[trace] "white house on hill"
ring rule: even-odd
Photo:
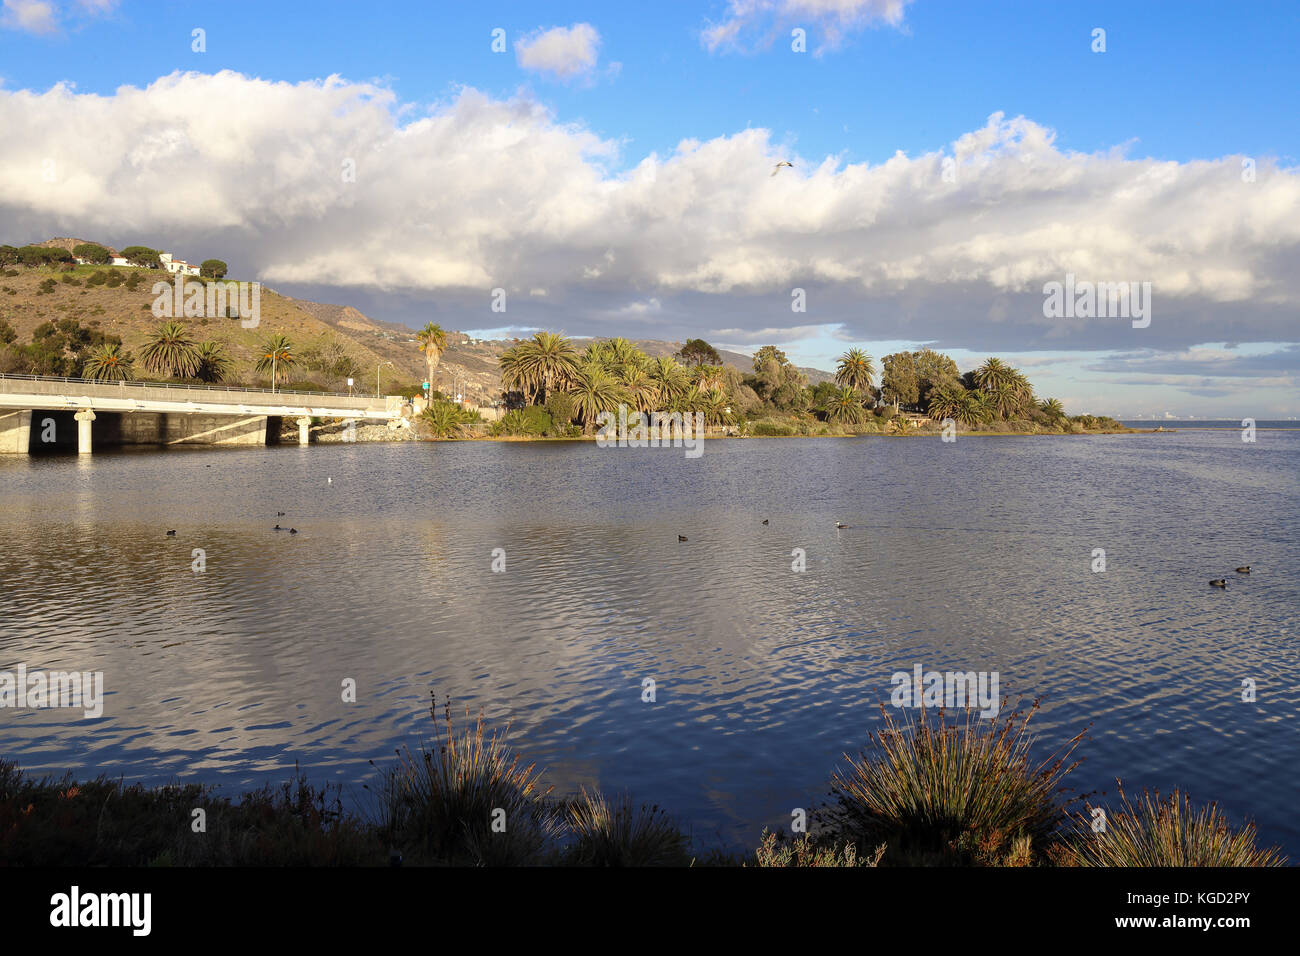
[[[199,266],[193,266],[184,260],[176,259],[170,253],[162,252],[159,255],[159,259],[164,269],[173,274],[190,275],[198,276],[200,272]]]

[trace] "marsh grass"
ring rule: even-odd
[[[1068,741],[1064,749],[1036,765],[1031,761],[1028,725],[1039,704],[982,722],[969,709],[964,720],[946,724],[942,709],[934,719],[923,709],[918,719],[899,723],[883,705],[884,728],[873,734],[867,749],[833,774],[831,794],[836,801],[818,815],[819,827],[836,840],[852,840],[862,846],[886,842],[885,865],[1027,865],[1043,861],[1063,829],[1066,813],[1057,798],[1063,780],[1078,763],[1069,761],[1083,734]]]
[[[146,787],[104,777],[81,783],[65,778],[29,778],[11,764],[0,762],[0,866],[137,866],[156,865],[215,866],[354,866],[382,863],[383,847],[370,825],[344,810],[339,789],[312,787],[301,774],[277,787],[267,787],[243,794],[237,801],[221,796],[212,787],[193,785]],[[203,809],[203,829],[196,833],[194,809]]]
[[[759,847],[755,852],[753,862],[743,865],[761,868],[811,867],[876,867],[885,853],[887,845],[881,844],[865,857],[859,857],[855,843],[833,844],[816,844],[808,834],[789,839],[765,829]]]
[[[509,729],[486,732],[482,714],[459,731],[454,726],[448,701],[440,719],[435,698],[429,707],[434,726],[434,740],[413,752],[409,747],[398,751],[397,765],[387,771],[382,793],[383,830],[392,846],[404,847],[424,861],[478,865],[525,865],[538,862],[558,832],[554,811],[546,802],[551,788],[543,789],[534,764],[523,765],[505,742]]]
[[[630,795],[625,794],[610,801],[600,792],[589,792],[583,787],[579,796],[563,805],[563,819],[571,837],[566,860],[574,865],[601,867],[637,867],[684,866],[690,864],[689,839],[673,819],[657,805],[635,804]]]
[[[1277,847],[1259,848],[1254,824],[1249,822],[1239,829],[1233,828],[1214,802],[1195,811],[1187,795],[1176,790],[1167,798],[1145,790],[1137,806],[1131,803],[1118,780],[1121,808],[1115,813],[1107,813],[1104,831],[1092,833],[1090,814],[1081,813],[1071,818],[1076,828],[1072,838],[1057,855],[1057,863],[1066,866],[1095,867],[1265,867],[1286,865],[1286,859]]]

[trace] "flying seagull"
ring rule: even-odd
[[[793,164],[787,161],[780,161],[774,168],[770,176],[775,176],[779,172],[780,168],[784,167],[788,167],[793,168]]]

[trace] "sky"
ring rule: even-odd
[[[743,352],[776,343],[798,364],[830,369],[846,347],[861,345],[877,358],[902,348],[938,347],[968,370],[992,353],[1009,358],[1072,413],[1274,419],[1300,415],[1300,128],[1299,3],[1018,2],[950,0],[721,0],[699,3],[184,2],[113,0],[0,0],[0,242],[20,244],[59,235],[162,248],[186,259],[224,258],[232,274],[298,297],[351,305],[379,319],[507,336],[536,330],[674,340],[696,337]],[[1052,313],[1049,284],[1125,283],[1144,292],[1145,315]]]

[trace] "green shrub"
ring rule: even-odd
[[[750,434],[762,437],[787,437],[797,434],[796,428],[790,423],[768,419],[759,419],[750,423]]]
[[[546,409],[554,423],[558,426],[566,426],[572,423],[577,414],[577,402],[571,393],[556,390],[549,398],[546,403]]]
[[[433,402],[419,415],[418,422],[436,438],[448,438],[462,436],[467,426],[481,420],[479,415],[454,402],[438,400]]]
[[[1255,825],[1251,822],[1238,830],[1233,830],[1214,802],[1194,813],[1189,798],[1176,790],[1166,801],[1144,790],[1142,803],[1134,808],[1120,787],[1122,810],[1105,816],[1105,829],[1092,833],[1092,814],[1080,814],[1074,818],[1077,833],[1056,860],[1062,865],[1088,867],[1258,867],[1283,866],[1287,862],[1277,847],[1263,849],[1257,846]]]
[[[508,412],[505,416],[490,426],[488,433],[494,437],[516,436],[523,437],[533,437],[540,436],[553,432],[554,424],[550,415],[543,407],[530,406],[523,409]]]
[[[87,277],[86,282],[86,286],[94,286],[105,285],[108,280],[108,273],[103,270],[97,270]]]

